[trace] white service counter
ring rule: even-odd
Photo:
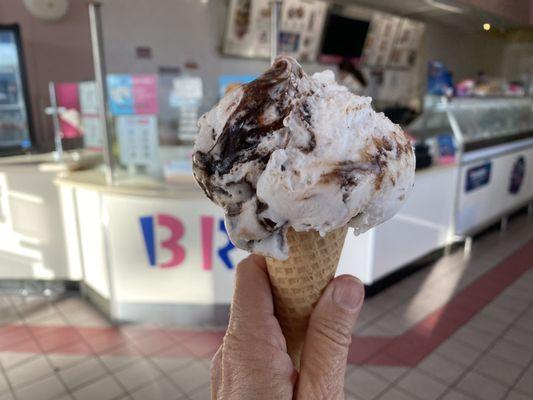
[[[82,276],[81,269],[68,262],[65,249],[67,238],[63,226],[63,212],[58,189],[53,183],[59,171],[66,171],[94,165],[102,161],[99,154],[74,151],[65,153],[61,161],[56,160],[53,153],[34,155],[25,155],[0,158],[0,279],[29,280],[80,280]]]
[[[116,320],[186,323],[211,323],[224,320],[232,294],[235,265],[247,254],[232,245],[225,231],[222,211],[205,198],[190,176],[170,188],[150,181],[136,182],[110,187],[105,185],[102,174],[92,171],[71,174],[57,180],[65,210],[65,224],[69,237],[77,234],[77,240],[68,240],[69,261],[82,270],[88,294]],[[357,276],[368,284],[410,262],[447,244],[452,237],[451,225],[457,167],[436,167],[417,173],[415,189],[402,210],[391,220],[359,237],[348,234],[339,267],[339,273],[349,273]]]

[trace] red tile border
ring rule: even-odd
[[[75,343],[58,348],[51,352],[50,353],[66,355],[89,355],[94,354],[93,350],[83,341],[80,341]]]
[[[7,351],[15,353],[32,353],[39,354],[44,353],[42,349],[34,339],[29,339],[11,346],[7,349],[3,349],[0,351]]]
[[[74,345],[82,340],[80,335],[73,329],[66,329],[65,328],[58,330],[55,334],[50,334],[42,338],[37,337],[37,342],[44,352],[52,352],[55,350]]]
[[[525,272],[533,267],[533,241],[530,241],[519,250],[465,288],[451,299],[448,303],[431,313],[418,323],[401,335],[395,338],[390,338],[390,342],[382,351],[385,357],[375,357],[364,362],[364,364],[375,365],[392,365],[383,363],[384,360],[400,360],[404,366],[415,366],[481,310],[506,288]],[[358,345],[354,341],[351,346]]]
[[[179,344],[175,344],[168,348],[163,349],[156,352],[151,355],[152,357],[169,358],[192,358],[197,357],[189,350],[183,346]]]
[[[139,349],[133,345],[129,343],[127,343],[118,347],[97,353],[100,355],[117,356],[140,357],[144,355],[139,351]]]
[[[176,344],[175,340],[171,338],[171,336],[159,330],[155,330],[153,334],[145,335],[130,340],[141,353],[147,356],[150,356],[157,353],[169,348]]]
[[[386,337],[364,337],[354,336],[352,338],[352,342],[349,349],[348,358],[348,362],[352,364],[365,364],[370,359],[380,353],[390,342],[392,338]]]
[[[99,331],[97,335],[87,335],[82,333],[81,335],[84,339],[84,340],[94,352],[102,354],[113,349],[121,346],[127,343],[128,339],[118,329],[112,328],[105,328],[104,327],[105,331]],[[85,328],[78,328],[78,331],[83,332]]]
[[[215,331],[204,331],[202,332],[198,332],[194,335],[180,344],[192,353],[193,355],[202,357],[208,357],[213,356],[216,351],[222,343],[224,333]]]
[[[35,353],[72,354],[93,354],[117,356],[200,357],[210,358],[221,343],[224,333],[220,331],[168,329],[126,326],[118,328],[109,327],[55,326],[21,325],[0,325],[0,351]],[[415,366],[479,312],[497,296],[524,273],[533,267],[533,241],[531,241],[458,293],[444,305],[431,313],[401,335],[394,337],[371,337],[353,336],[348,355],[348,363],[360,365],[395,366]]]
[[[375,366],[400,367],[404,367],[406,366],[404,362],[391,356],[391,355],[385,352],[380,352],[369,358],[365,363],[357,365],[363,365],[365,364]]]
[[[10,350],[10,348],[18,344],[28,340],[33,340],[33,336],[27,326],[21,325],[11,325],[9,326],[4,326],[0,327],[0,351],[5,351]]]

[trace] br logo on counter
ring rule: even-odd
[[[180,219],[168,214],[158,214],[154,216],[144,216],[140,217],[140,222],[142,233],[149,262],[151,267],[170,268],[178,267],[186,261],[187,251],[184,245],[180,242],[186,234],[185,226]],[[215,233],[223,234],[226,242],[223,246],[216,248],[216,254],[222,263],[229,269],[233,269],[234,265],[229,254],[235,247],[230,241],[226,231],[223,218],[211,216],[200,216],[200,238],[199,242],[201,247],[202,261],[202,269],[207,270],[213,270],[213,264]],[[170,254],[170,258],[164,262],[158,263],[157,256],[158,252],[156,246],[155,223],[159,228],[168,231],[165,239],[160,240],[157,244],[158,248],[166,250]]]

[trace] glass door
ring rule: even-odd
[[[6,26],[0,25],[0,155],[20,152],[31,147],[32,143],[31,129],[28,114],[26,84],[23,66],[22,54],[20,38],[18,26],[14,25]]]

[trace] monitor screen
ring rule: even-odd
[[[360,58],[362,54],[365,41],[370,24],[369,21],[358,20],[335,14],[329,14],[324,34],[322,49],[321,54],[328,56],[335,56],[341,58]]]
[[[4,148],[18,148],[23,149],[31,147],[31,138],[26,99],[26,95],[20,43],[20,38],[18,30],[15,26],[0,26],[0,151]]]

